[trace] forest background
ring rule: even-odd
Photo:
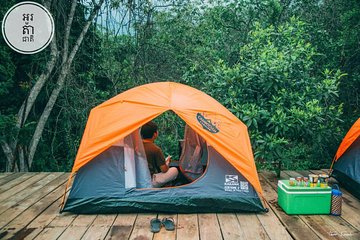
[[[272,169],[275,162],[281,162],[284,169],[311,169],[329,167],[339,144],[349,128],[360,117],[360,0],[245,0],[239,1],[197,0],[44,0],[38,2],[46,6],[53,16],[56,28],[55,37],[50,45],[42,52],[32,55],[22,55],[11,50],[0,37],[0,171],[67,171],[71,170],[90,110],[104,101],[130,88],[147,83],[161,81],[173,81],[183,83],[201,90],[218,100],[248,126],[253,150],[258,168]],[[158,143],[166,154],[178,156],[178,140],[182,138],[184,122],[169,112],[156,119],[161,131]],[[6,0],[0,6],[1,20],[9,8],[20,1]]]

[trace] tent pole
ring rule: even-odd
[[[67,190],[70,184],[72,178],[74,174],[73,172],[72,172],[69,177],[67,183],[65,187],[65,191],[63,196],[62,199],[61,204],[59,205],[60,207],[60,211],[58,212],[62,213],[64,206],[66,196]]]
[[[266,213],[270,211],[269,210],[270,207],[265,198],[262,194],[261,197],[263,202],[264,208]]]
[[[333,167],[333,166],[335,162],[336,156],[334,156],[331,166],[329,170],[328,174],[330,177]]]

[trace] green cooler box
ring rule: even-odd
[[[289,180],[278,180],[278,203],[283,210],[288,214],[329,214],[331,205],[331,188],[327,186],[328,187],[313,187],[289,186]]]

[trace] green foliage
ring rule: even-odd
[[[311,41],[316,48],[319,54],[316,60],[318,68],[325,66],[330,69],[339,69],[347,74],[340,83],[339,88],[339,96],[340,100],[343,104],[344,112],[344,127],[343,131],[347,130],[359,116],[360,112],[359,103],[360,81],[360,47],[359,43],[360,33],[359,29],[360,15],[360,2],[357,0],[327,0],[322,2],[312,1],[296,1],[288,11],[288,14],[299,16],[311,26]]]
[[[2,99],[0,106],[0,140],[6,140],[5,136],[9,133],[9,129],[13,129],[16,121],[15,115],[12,113],[13,109],[9,103],[12,99],[8,99],[10,94],[14,87],[14,80],[13,80],[15,73],[15,66],[11,59],[10,52],[4,45],[0,45],[0,57],[3,61],[0,64],[0,99]]]
[[[359,115],[360,59],[359,32],[360,5],[358,0],[291,1],[266,0],[232,1],[212,0],[205,3],[201,1],[160,1],[155,4],[148,1],[140,1],[134,6],[131,1],[111,0],[108,5],[112,10],[102,14],[100,18],[112,19],[107,25],[112,25],[118,20],[108,16],[117,11],[126,20],[118,31],[109,31],[99,21],[91,26],[72,66],[71,73],[48,121],[35,157],[33,171],[63,171],[71,169],[89,113],[91,108],[123,91],[145,83],[160,81],[170,81],[183,82],[206,92],[222,103],[248,126],[255,157],[259,167],[273,169],[273,162],[281,161],[285,169],[305,169],[321,167],[328,167],[340,141],[350,126]],[[0,140],[9,140],[17,134],[15,130],[16,116],[22,103],[49,59],[49,49],[34,55],[22,55],[12,52],[0,38]],[[154,120],[159,124],[160,134],[157,142],[166,153],[178,158],[178,140],[183,137],[184,123],[174,113],[168,112]],[[54,86],[54,82],[50,81],[40,95],[24,127],[19,134],[19,142],[24,146],[28,145],[40,115]],[[79,2],[70,34],[70,44],[74,43],[88,14],[88,6]],[[57,38],[61,40],[64,19],[61,11],[55,11],[54,16],[58,33]],[[67,13],[70,7],[67,1],[54,1],[53,7]],[[0,8],[2,15],[17,1],[7,1]],[[173,7],[156,7],[162,4],[169,5],[176,3]],[[5,169],[1,161],[0,169]]]
[[[173,160],[178,160],[180,152],[179,140],[182,140],[184,135],[184,130],[185,124],[175,113],[171,112],[166,112],[154,120],[158,125],[159,131],[159,136],[156,142],[162,149],[165,156],[171,155]]]
[[[333,149],[327,148],[334,140],[339,141],[340,133],[335,128],[341,123],[340,119],[342,108],[338,101],[338,89],[339,81],[344,75],[339,70],[333,71],[324,69],[322,73],[314,67],[314,59],[317,53],[309,41],[311,36],[306,32],[306,24],[298,19],[292,18],[288,23],[275,27],[271,25],[265,28],[258,23],[249,35],[249,42],[241,47],[239,62],[233,66],[229,66],[223,61],[219,61],[217,66],[211,72],[203,73],[210,77],[204,84],[205,91],[220,101],[238,117],[246,123],[249,128],[256,159],[261,163],[281,161],[289,168],[300,167],[302,162],[308,162],[310,167],[318,167],[332,157]]]

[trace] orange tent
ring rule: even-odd
[[[360,199],[360,136],[360,118],[359,118],[353,125],[345,136],[338,149],[332,162],[330,169],[331,176],[337,179],[339,183],[355,196]]]
[[[335,161],[337,161],[346,151],[359,136],[360,134],[360,117],[353,125],[345,136],[340,145],[336,153],[335,157]]]
[[[165,112],[171,110],[181,118],[202,137],[249,181],[257,192],[262,196],[262,190],[256,169],[249,137],[246,125],[242,122],[223,106],[210,96],[194,88],[182,84],[170,82],[159,82],[144,85],[134,88],[120,94],[92,109],[85,130],[72,171],[74,173],[87,164],[98,155],[110,147],[119,140],[130,134],[143,125],[153,119]]]

